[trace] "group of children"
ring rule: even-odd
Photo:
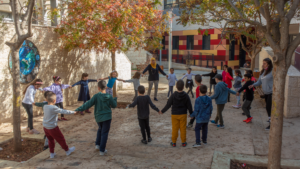
[[[61,84],[61,79],[58,75],[53,77],[54,83],[50,86],[43,89],[40,88],[43,83],[39,78],[35,80],[25,89],[24,93],[23,106],[26,110],[28,114],[28,132],[38,134],[39,132],[33,128],[32,119],[32,105],[43,107],[44,115],[43,124],[50,151],[50,157],[54,159],[54,140],[56,140],[66,152],[67,156],[75,150],[75,146],[69,149],[62,134],[57,125],[58,120],[66,120],[63,114],[73,114],[77,112],[83,115],[83,112],[90,113],[89,108],[95,105],[94,112],[94,116],[99,128],[97,133],[96,148],[100,151],[100,155],[104,155],[108,151],[105,149],[111,122],[112,114],[111,108],[117,107],[117,98],[112,97],[112,89],[116,80],[127,82],[133,82],[134,86],[135,94],[133,101],[128,107],[134,107],[137,105],[137,113],[143,139],[140,141],[145,144],[152,141],[149,122],[149,106],[160,114],[164,113],[172,106],[171,116],[172,122],[172,140],[171,145],[175,148],[178,135],[178,130],[180,130],[181,139],[183,147],[187,146],[186,137],[186,128],[192,127],[195,120],[196,120],[195,130],[196,142],[193,147],[201,146],[200,135],[200,130],[202,130],[202,141],[205,145],[207,142],[208,122],[216,124],[218,128],[224,128],[224,123],[222,113],[226,103],[228,102],[230,93],[237,95],[237,104],[234,108],[240,108],[241,106],[239,97],[240,93],[244,91],[244,101],[242,109],[247,118],[245,121],[247,123],[251,122],[252,118],[249,111],[253,100],[254,90],[249,88],[254,82],[252,71],[247,71],[242,80],[239,70],[235,71],[236,78],[233,86],[235,91],[231,90],[233,77],[231,68],[225,66],[225,73],[221,75],[217,73],[217,69],[213,68],[211,73],[202,75],[191,74],[191,69],[188,69],[186,74],[178,81],[172,67],[170,73],[167,77],[169,81],[168,101],[164,108],[160,111],[152,102],[149,96],[145,94],[145,87],[140,85],[140,73],[136,72],[132,79],[126,81],[117,78],[118,74],[116,71],[111,72],[109,77],[96,80],[88,79],[88,73],[82,73],[81,80],[71,86],[66,84]],[[77,85],[81,85],[78,100],[85,103],[74,111],[63,110],[63,89],[71,88]],[[99,93],[90,98],[88,82],[98,82],[98,87]],[[40,103],[34,103],[34,97],[37,89],[43,91],[46,102]],[[188,93],[191,92],[193,98],[194,96],[192,90],[194,86],[192,76],[195,76],[195,83],[197,84],[194,111]],[[202,76],[210,76],[210,91],[207,97],[208,89],[206,85],[202,85]],[[210,120],[213,108],[211,99],[215,99],[217,106],[217,114],[214,120]],[[187,110],[191,118],[187,126]],[[189,89],[187,94],[184,91],[184,86]],[[173,86],[176,86],[177,90],[173,93]],[[212,86],[215,94],[211,95]],[[183,79],[187,77],[186,86]],[[242,81],[246,81],[242,87],[241,83]],[[58,114],[61,114],[61,119],[58,118]],[[109,83],[104,82],[107,78]]]

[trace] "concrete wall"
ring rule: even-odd
[[[300,115],[300,94],[299,96],[300,90],[300,71],[295,68],[294,66],[290,66],[286,77],[285,94],[284,113],[284,117],[289,118],[295,117],[299,117]]]
[[[54,33],[53,28],[49,27],[37,27],[33,26],[33,37],[29,39],[37,46],[41,57],[41,65],[39,71],[38,78],[42,79],[46,83],[42,87],[50,86],[53,82],[51,76],[56,75],[62,77],[62,83],[71,85],[81,79],[81,73],[88,73],[90,79],[95,79],[108,76],[111,71],[111,55],[109,51],[105,51],[101,53],[96,53],[95,51],[89,52],[85,52],[79,49],[70,51],[60,48],[60,42],[58,38],[58,34]],[[11,120],[12,116],[12,78],[9,72],[8,62],[9,48],[4,43],[12,38],[14,34],[14,29],[11,23],[6,25],[10,28],[5,33],[4,37],[0,37],[0,106],[2,110],[0,113],[0,123]],[[116,65],[120,80],[121,79],[129,79],[131,75],[131,64],[125,54],[116,54]],[[80,87],[78,86],[71,89],[64,90],[64,105],[70,105],[76,103],[78,96]],[[90,83],[89,85],[91,97],[98,92],[97,87],[97,83]],[[36,102],[43,101],[42,93],[37,92],[35,99]],[[42,113],[41,109],[34,109],[34,116]],[[127,86],[127,83],[124,87],[122,82],[117,82],[118,88],[119,89]],[[25,110],[21,107],[22,113],[22,118],[27,117]],[[22,90],[27,85],[22,85]]]
[[[132,64],[132,68],[136,68],[136,65],[145,64],[146,61],[147,63],[147,56],[150,57],[151,53],[147,52],[146,50],[142,49],[136,51],[132,49],[132,50],[127,51],[126,54],[126,55],[131,62]]]

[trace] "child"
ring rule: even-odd
[[[49,103],[47,101],[47,96],[51,94],[52,96],[53,92],[49,91],[45,91],[47,92],[44,92],[44,97],[46,101],[39,103],[34,103],[32,104],[38,107],[42,107],[42,108]],[[44,139],[45,139],[44,146],[44,150],[48,149],[49,145],[48,144],[48,140],[45,134]]]
[[[176,81],[178,81],[175,74],[174,73],[174,68],[170,68],[170,73],[167,77],[169,84],[168,98],[167,96],[168,100],[169,98],[169,97],[170,92],[172,96],[173,92],[173,88],[175,85]]]
[[[208,95],[209,97],[212,93],[211,94],[212,86],[215,90],[215,86],[216,84],[215,79],[213,79],[217,73],[217,68],[215,67],[213,67],[211,73],[201,75],[204,76],[210,76],[210,91]]]
[[[106,89],[106,93],[112,95],[113,97],[113,87],[116,80],[121,81],[125,81],[121,79],[117,79],[118,75],[117,71],[113,70],[110,74],[111,75],[105,78],[99,79],[97,80],[106,80],[108,79],[107,87]]]
[[[23,93],[24,95],[24,97],[22,101],[22,105],[25,109],[28,115],[28,125],[27,132],[29,132],[29,134],[39,134],[40,132],[33,128],[33,108],[32,104],[34,103],[34,99],[36,92],[36,90],[40,88],[43,83],[41,79],[36,79],[29,83],[29,84],[25,89]]]
[[[88,79],[88,75],[89,76],[87,73],[83,73],[80,81],[79,81],[72,85],[72,87],[77,86],[75,85],[80,85],[80,91],[78,97],[78,101],[83,101],[84,103],[89,100],[90,100],[89,88],[88,86],[89,82],[97,82],[97,80],[92,79]],[[87,110],[84,111],[87,113],[91,113],[88,108]],[[81,111],[80,114],[83,115],[84,115],[83,111]]]
[[[192,118],[196,118],[195,136],[196,136],[196,144],[193,145],[193,147],[197,147],[201,146],[200,135],[200,129],[202,129],[202,140],[204,144],[207,144],[207,140],[208,124],[209,120],[211,117],[212,111],[213,109],[212,102],[211,98],[206,95],[207,91],[207,86],[205,85],[201,85],[200,88],[200,97],[197,98],[195,102],[194,111],[190,116]]]
[[[200,93],[200,88],[202,80],[202,79],[201,75],[195,75],[195,81],[197,85],[196,92],[196,99],[199,97]],[[190,119],[190,121],[187,126],[187,128],[189,128],[193,127],[193,124],[195,120],[195,118],[191,118],[193,119]]]
[[[228,67],[229,66],[225,65],[223,67],[222,77],[223,81],[225,81],[225,77],[227,72],[226,72]]]
[[[215,93],[209,98],[214,99],[215,99],[217,106],[217,114],[215,120],[211,120],[211,123],[216,124],[218,128],[222,128],[222,130],[225,126],[224,125],[223,119],[222,112],[224,109],[225,105],[227,102],[228,97],[229,93],[236,94],[236,92],[231,90],[228,88],[226,83],[224,82],[222,82],[222,75],[218,74],[213,78],[215,79],[217,84],[215,87]],[[218,125],[219,119],[220,121],[220,125]]]
[[[50,93],[47,95],[47,99],[48,105],[44,105],[43,108],[44,113],[43,124],[45,134],[49,141],[50,157],[51,158],[55,158],[53,157],[57,154],[54,153],[55,141],[54,141],[55,139],[65,151],[67,156],[71,154],[71,153],[75,151],[75,147],[73,147],[69,148],[62,133],[57,125],[58,119],[58,114],[72,114],[76,113],[74,111],[64,110],[56,106],[56,97],[55,93]]]
[[[230,90],[232,87],[232,82],[233,78],[232,69],[233,68],[229,67],[226,69],[225,81],[224,81],[227,85]],[[228,94],[228,102],[230,102],[230,94]]]
[[[56,94],[57,100],[56,98],[56,103],[55,105],[60,108],[63,109],[63,95],[62,90],[68,88],[73,88],[70,85],[66,84],[61,84],[61,77],[57,76],[53,76],[53,79],[54,83],[50,86],[43,89],[45,91],[51,91]],[[61,115],[61,119],[57,119],[60,121],[61,120],[67,121],[67,119],[63,117],[65,116],[62,113]]]
[[[236,76],[233,87],[234,87],[234,89],[236,92],[240,90],[239,89],[242,87],[241,80],[242,82],[242,78],[241,71],[240,70],[235,70],[235,74]],[[237,100],[237,104],[232,106],[235,108],[239,108],[241,107],[240,100],[240,96],[236,96]]]
[[[111,123],[112,116],[112,112],[111,108],[116,108],[117,106],[117,98],[113,98],[110,94],[106,93],[106,81],[102,80],[98,82],[98,89],[99,93],[95,94],[92,98],[92,99],[88,101],[74,111],[83,111],[95,105],[94,112],[95,119],[99,127],[98,129],[97,136],[95,144],[97,146],[95,146],[97,150],[100,150],[100,155],[102,156],[106,154],[107,150],[105,149],[107,141]]]
[[[139,125],[140,126],[143,139],[140,141],[144,144],[147,144],[146,135],[147,132],[148,142],[149,142],[153,141],[152,140],[150,133],[149,118],[149,105],[150,105],[152,109],[158,112],[159,112],[159,110],[152,102],[149,96],[147,94],[146,96],[144,95],[145,91],[145,87],[143,86],[139,86],[138,88],[138,92],[139,96],[135,99],[133,103],[128,106],[129,107],[135,107],[137,104],[137,110]]]
[[[186,137],[186,131],[187,115],[187,111],[188,109],[190,114],[193,112],[192,107],[191,101],[188,95],[188,94],[183,91],[184,87],[184,83],[183,80],[179,80],[176,84],[177,91],[172,94],[164,108],[161,110],[160,114],[165,113],[172,105],[172,117],[171,115],[172,121],[172,142],[170,143],[172,147],[176,147],[176,143],[178,136],[178,130],[180,129],[181,140],[182,142],[182,146],[185,147],[187,146]]]
[[[246,90],[245,95],[245,100],[243,104],[242,108],[247,117],[247,119],[243,121],[247,123],[248,123],[252,121],[253,117],[251,117],[250,112],[250,107],[252,102],[254,98],[254,93],[253,89],[249,89],[249,85],[250,86],[255,83],[252,81],[251,80],[251,74],[246,74],[244,75],[245,81],[246,83],[244,84],[242,88],[240,88],[240,91],[239,89],[236,95],[239,96],[239,93],[243,91],[244,90]]]
[[[253,76],[253,71],[251,70],[246,70],[246,74],[250,74],[251,76],[251,81],[255,82],[253,83],[257,82],[256,78],[254,77]],[[244,102],[245,100],[245,94],[246,90],[244,90],[243,99]],[[242,114],[242,115],[246,115],[243,111]],[[243,82],[246,80],[244,79],[241,81]],[[255,91],[255,88],[253,88],[253,91]],[[250,108],[251,110],[251,107]]]
[[[137,98],[138,94],[138,88],[140,85],[140,80],[139,82],[141,75],[141,73],[140,72],[136,72],[132,78],[133,79],[123,81],[126,82],[133,82],[134,87],[135,95],[132,101],[133,101]]]
[[[186,75],[185,73],[184,75],[181,80],[182,80],[186,77],[187,77],[186,84],[186,88],[190,88],[189,89],[187,93],[188,95],[190,91],[192,95],[192,98],[194,98],[194,96],[192,90],[194,85],[193,83],[192,76],[194,76],[197,74],[193,74],[191,73],[192,69],[190,68],[188,68],[187,71]]]

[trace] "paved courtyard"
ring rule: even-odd
[[[213,125],[209,125],[208,138],[208,145],[203,145],[199,148],[191,148],[195,141],[195,135],[193,130],[188,129],[187,134],[187,147],[181,147],[181,142],[178,137],[178,145],[175,149],[169,145],[171,138],[171,110],[168,110],[165,114],[161,115],[151,109],[150,114],[150,124],[153,141],[146,145],[140,143],[141,137],[140,129],[138,124],[136,108],[132,109],[114,109],[111,128],[107,145],[108,154],[105,156],[100,156],[94,145],[97,129],[97,125],[92,114],[87,114],[83,116],[77,115],[69,115],[65,116],[70,120],[58,124],[66,138],[68,145],[76,147],[76,151],[71,155],[67,157],[59,145],[56,145],[56,152],[57,156],[53,159],[49,159],[49,153],[48,149],[25,163],[9,162],[0,160],[0,168],[37,168],[41,169],[52,168],[93,168],[132,169],[149,168],[188,169],[211,168],[212,158],[215,151],[256,155],[264,156],[268,154],[268,131],[263,130],[268,125],[264,102],[256,96],[256,98],[252,105],[251,113],[254,118],[253,123],[249,124],[244,123],[245,116],[241,115],[242,111],[232,108],[236,101],[235,96],[231,95],[231,101],[226,106],[223,113],[225,129],[218,129]],[[284,119],[282,158],[295,159],[300,159],[299,152],[300,154],[300,118],[295,118],[291,119]],[[166,78],[161,75],[159,87],[165,90],[159,90],[158,97],[159,102],[154,102],[159,109],[163,108],[167,101],[167,96],[168,86]],[[5,123],[0,126],[0,142],[12,137],[12,128],[11,124]],[[133,87],[118,91],[118,101],[128,101],[132,99],[134,95]],[[36,135],[28,135],[25,131],[27,121],[22,121],[22,137],[43,138],[43,133]],[[36,129],[42,132],[42,116],[34,117],[34,124]],[[79,104],[66,107],[66,109],[73,110],[82,104],[78,103]],[[182,77],[185,71],[176,71],[177,78]],[[203,77],[203,84],[209,85],[209,77]],[[147,81],[143,77],[140,84],[148,87]],[[212,118],[216,116],[216,106],[213,100],[214,108]],[[194,106],[195,99],[191,99]],[[194,73],[206,73],[208,72],[195,72]],[[153,100],[153,90],[151,97]]]

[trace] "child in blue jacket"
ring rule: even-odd
[[[200,135],[200,131],[202,128],[202,143],[207,144],[208,123],[211,116],[213,108],[211,98],[206,95],[207,91],[207,86],[205,85],[201,85],[200,88],[200,97],[197,98],[195,102],[194,111],[190,116],[192,118],[196,118],[195,134],[196,138],[196,144],[193,145],[193,147],[197,147],[201,146]]]
[[[211,123],[215,124],[219,128],[223,129],[224,128],[224,124],[223,119],[222,112],[224,109],[226,103],[227,103],[229,93],[236,94],[236,92],[231,90],[227,87],[227,84],[222,81],[222,75],[218,74],[214,77],[214,78],[217,84],[215,87],[215,90],[214,95],[213,95],[209,98],[214,99],[215,99],[217,106],[217,115],[215,119],[216,120],[211,120]],[[220,120],[220,125],[218,125],[218,121]]]

